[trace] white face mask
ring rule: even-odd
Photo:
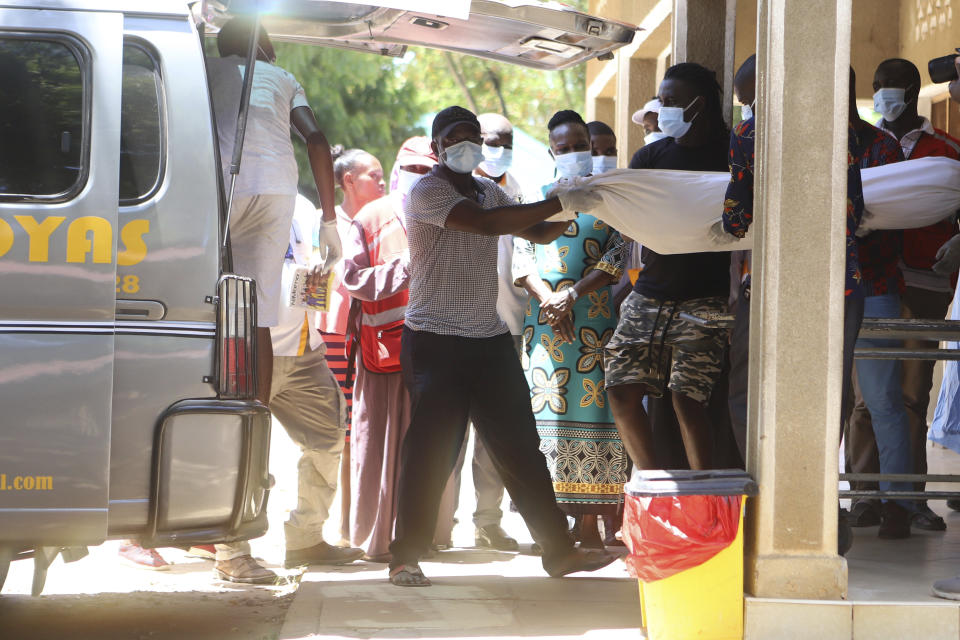
[[[483,158],[481,146],[468,140],[464,140],[445,149],[441,150],[441,156],[444,161],[445,165],[455,172],[465,174],[470,173],[478,167]]]
[[[512,163],[512,149],[508,149],[504,147],[494,147],[484,144],[482,146],[483,162],[480,163],[479,168],[487,175],[494,178],[499,178],[508,170]]]
[[[617,168],[617,156],[592,156],[592,172],[594,175],[598,175],[610,170]]]
[[[413,187],[424,175],[419,173],[400,169],[398,172],[397,183],[395,191],[403,196],[408,196]]]
[[[905,96],[905,89],[895,88],[880,88],[874,95],[874,110],[882,115],[885,121],[890,122],[894,121],[902,114],[906,107]]]
[[[656,131],[648,133],[644,137],[644,142],[648,145],[665,138],[670,137],[661,131]]]
[[[741,120],[746,121],[754,117],[752,105],[741,105]]]
[[[696,98],[684,108],[678,107],[661,107],[659,114],[658,121],[659,127],[664,134],[675,139],[682,138],[689,130],[693,122],[699,114],[699,112],[688,122],[684,120],[685,111],[689,109],[697,100]]]
[[[562,178],[570,178],[589,175],[593,168],[593,163],[592,156],[590,151],[577,151],[555,156],[555,162],[558,175]]]

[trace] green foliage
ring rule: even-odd
[[[503,113],[518,127],[543,142],[547,142],[546,122],[559,109],[572,109],[583,112],[585,105],[585,69],[584,65],[561,71],[540,71],[519,66],[413,46],[403,59],[395,59],[369,54],[308,45],[279,43],[276,47],[278,65],[292,73],[302,84],[319,123],[331,145],[362,148],[377,156],[389,172],[399,146],[408,136],[425,134],[416,125],[423,117],[455,103],[481,113],[489,111]],[[301,186],[306,194],[312,194],[314,189],[304,146],[295,138]],[[586,11],[586,0],[574,0],[568,4]]]
[[[581,66],[561,71],[540,71],[516,65],[481,59],[472,56],[414,47],[411,53],[397,64],[407,81],[419,88],[419,97],[426,112],[434,112],[456,103],[477,112],[496,112],[505,114],[516,127],[521,128],[543,142],[547,142],[546,123],[555,111],[562,109],[572,109],[582,112],[585,105],[585,68]]]
[[[315,46],[278,43],[276,47],[277,64],[294,75],[303,86],[321,128],[331,145],[341,144],[346,148],[361,147],[379,158],[388,172],[400,145],[407,137],[424,133],[414,126],[424,112],[419,95],[413,84],[405,81],[392,58]],[[315,189],[304,146],[295,136],[295,143],[300,174],[300,186],[311,195]]]

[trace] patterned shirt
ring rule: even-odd
[[[498,282],[497,262],[498,254],[498,237],[465,232],[446,228],[447,217],[452,209],[465,198],[443,175],[438,165],[414,185],[405,205],[410,253],[410,281],[405,323],[412,330],[475,338],[486,338],[508,333],[508,328],[497,312]],[[474,176],[480,207],[489,209],[516,204],[492,180]]]
[[[860,267],[863,278],[864,295],[869,296],[885,295],[891,293],[903,293],[905,288],[903,276],[899,266],[902,251],[903,233],[897,229],[887,231],[875,231],[863,237],[858,238],[858,250]],[[865,123],[858,133],[860,140],[860,150],[859,163],[861,168],[875,167],[904,160],[904,155],[901,146],[893,136],[874,126]]]
[[[731,180],[727,187],[722,217],[724,230],[737,237],[743,238],[753,220],[753,189],[755,138],[755,122],[753,118],[738,124],[732,132],[729,149],[729,164]],[[856,132],[848,126],[846,229],[846,247],[845,296],[862,295],[856,236],[863,212],[863,195],[858,152],[859,144]]]

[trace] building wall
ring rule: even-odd
[[[918,106],[921,114],[935,119],[936,124],[960,136],[960,110],[946,101],[946,85],[930,84],[926,66],[929,59],[950,53],[960,45],[960,13],[954,16],[954,9],[960,10],[960,0],[852,0],[851,63],[858,74],[857,95],[859,107],[872,107],[872,79],[874,70],[883,59],[902,56],[916,64],[924,81]],[[588,7],[591,13],[651,28],[637,34],[635,43],[619,52],[615,60],[587,62],[587,102],[586,117],[607,120],[625,140],[625,148],[637,147],[640,135],[629,122],[630,113],[655,92],[664,71],[671,62],[672,14],[658,21],[650,19],[672,9],[673,0],[591,0]],[[757,31],[757,0],[737,0],[734,51],[734,70],[756,49]],[[625,64],[624,56],[631,60],[656,61],[656,73],[649,73],[649,64]],[[638,77],[625,80],[619,77],[620,69],[634,69]],[[818,52],[811,50],[808,57],[816,62]]]

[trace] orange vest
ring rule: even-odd
[[[400,371],[400,343],[406,307],[408,300],[408,291],[404,290],[384,299],[372,302],[361,301],[360,341],[360,351],[364,366],[367,370],[377,373],[392,373]],[[364,207],[353,220],[362,227],[369,261],[371,267],[379,266],[387,263],[406,252],[408,248],[406,229],[400,216],[395,210],[392,197],[385,196]]]

